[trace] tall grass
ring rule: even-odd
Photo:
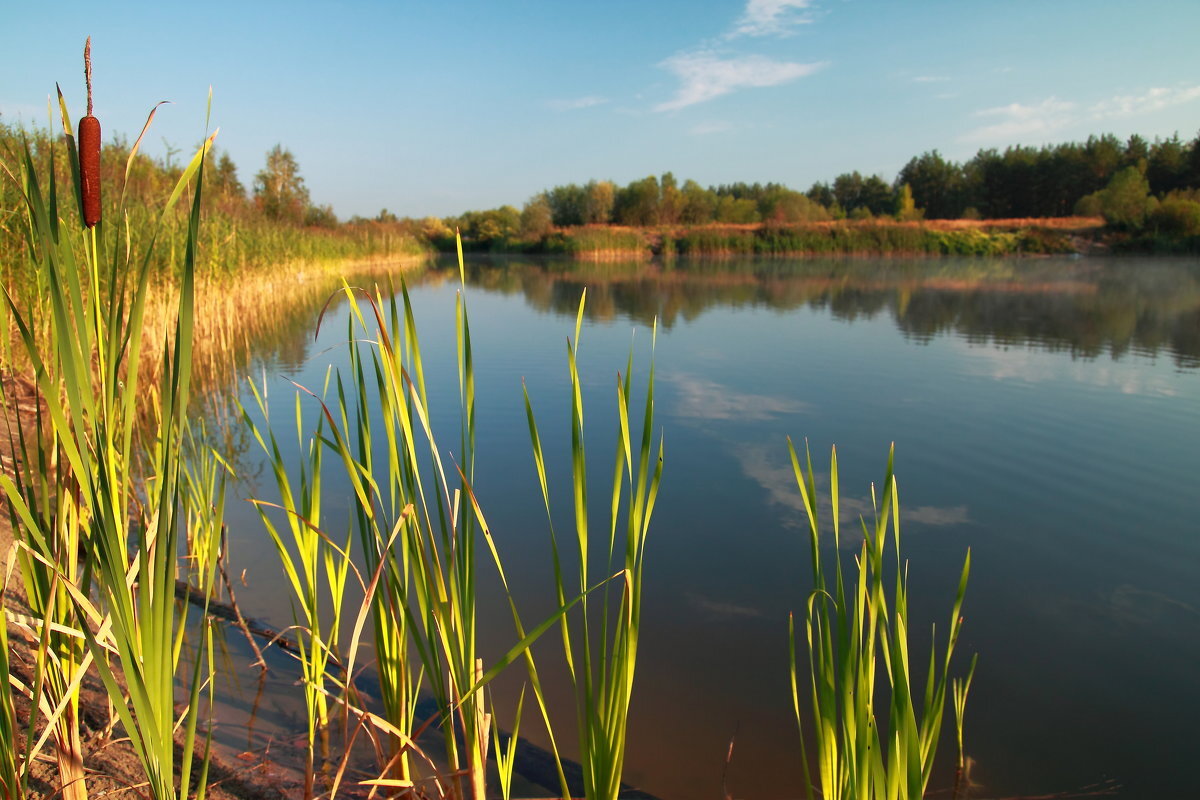
[[[29,688],[34,709],[49,709],[63,797],[87,797],[79,735],[78,688],[84,671],[93,663],[115,706],[131,745],[145,769],[153,798],[173,798],[190,786],[200,698],[202,648],[198,648],[188,702],[181,719],[174,714],[174,692],[188,607],[177,607],[174,596],[181,508],[181,448],[190,392],[193,290],[202,192],[202,165],[210,136],[184,170],[158,216],[161,231],[178,200],[190,189],[192,200],[180,271],[181,287],[174,329],[159,376],[145,376],[140,370],[144,311],[155,244],[153,234],[140,250],[131,249],[129,238],[102,222],[89,230],[75,231],[60,207],[52,146],[47,154],[48,183],[44,189],[29,146],[24,146],[17,168],[4,164],[5,174],[21,188],[37,303],[24,307],[6,290],[5,304],[18,333],[20,355],[29,363],[41,404],[36,420],[17,420],[21,459],[14,476],[0,476],[18,541],[18,561],[30,605],[44,633],[36,652],[34,682]],[[68,163],[77,162],[65,101],[59,96]],[[175,761],[175,732],[182,729],[185,745],[181,763]],[[74,196],[80,198],[79,172],[73,168]],[[46,312],[45,328],[34,327],[39,314]],[[199,767],[202,797],[206,757]],[[138,427],[148,418],[154,421],[149,431]],[[112,219],[122,219],[121,201]]]
[[[1063,236],[1056,237],[1032,229],[1018,232],[972,228],[957,230],[941,230],[916,224],[864,222],[826,225],[766,225],[751,229],[733,228],[704,228],[684,229],[675,243],[681,255],[770,255],[831,254],[969,255],[981,256],[1032,253],[1069,252],[1069,244]]]
[[[814,472],[808,452],[803,467],[789,440],[793,470],[807,515],[813,588],[808,597],[803,622],[809,658],[808,685],[804,688],[797,656],[795,621],[789,621],[792,701],[801,737],[805,797],[814,796],[805,731],[811,738],[819,796],[827,800],[894,800],[923,797],[930,781],[942,726],[951,660],[963,622],[960,615],[970,567],[969,550],[963,566],[951,615],[948,636],[939,655],[935,627],[923,694],[917,695],[911,687],[913,673],[909,656],[908,567],[900,558],[900,510],[891,452],[889,455],[881,505],[872,487],[875,520],[860,522],[864,539],[855,562],[855,573],[847,582],[840,557],[839,484],[835,449],[830,462],[830,524],[821,525]],[[961,747],[962,709],[970,676],[964,684],[953,683]],[[834,556],[831,575],[821,553],[831,532]],[[886,715],[875,703],[887,695]],[[812,719],[804,720],[805,695]],[[882,671],[886,684],[879,683],[878,673]]]
[[[11,669],[8,633],[8,614],[6,603],[11,572],[7,567],[11,566],[15,552],[8,552],[3,563],[6,568],[0,584],[0,669],[4,676],[0,681],[0,750],[0,800],[19,800],[27,795],[27,780],[29,759],[24,757],[18,745],[20,732],[14,701],[14,690],[23,687]]]
[[[568,229],[550,235],[542,242],[541,251],[548,253],[558,253],[570,255],[576,259],[597,261],[610,260],[627,260],[631,258],[649,258],[651,254],[646,233],[638,229],[614,228],[603,226],[588,226]]]
[[[205,162],[210,173],[209,192],[198,240],[196,274],[198,279],[271,271],[280,266],[367,259],[390,259],[427,254],[432,248],[401,223],[353,222],[330,228],[297,225],[267,217],[239,189],[212,182],[212,155]],[[114,221],[123,218],[121,227],[135,253],[150,251],[150,274],[160,279],[178,279],[189,230],[187,209],[178,209],[163,220],[159,208],[160,199],[170,194],[180,178],[181,167],[154,160],[139,151],[140,141],[131,145],[117,134],[104,144],[101,155],[101,180],[109,190],[104,193],[104,216]],[[51,129],[20,127],[0,120],[0,152],[18,153],[28,146],[35,159],[44,164],[43,181],[53,176],[60,186],[72,184],[74,165],[57,146],[57,134]],[[0,186],[0,252],[5,260],[0,266],[0,277],[13,288],[33,279],[21,263],[31,245],[16,214],[8,213],[20,207],[19,187]],[[67,226],[81,225],[76,207],[64,206],[58,210]],[[110,191],[119,186],[123,192]]]
[[[564,571],[552,514],[546,463],[532,405],[525,395],[533,454],[549,524],[557,597],[561,607],[574,592],[581,596],[579,622],[573,626],[565,615],[561,620],[561,640],[570,678],[575,690],[580,753],[585,795],[589,800],[615,800],[620,790],[626,747],[626,731],[632,695],[640,628],[645,547],[662,472],[663,440],[654,449],[654,365],[650,365],[640,429],[631,426],[633,356],[631,351],[623,379],[619,374],[616,389],[619,431],[608,506],[606,561],[600,566],[606,576],[616,569],[619,597],[610,599],[608,582],[600,598],[588,599],[594,575],[589,563],[594,546],[590,530],[589,484],[581,381],[578,369],[578,350],[586,297],[584,293],[577,312],[574,341],[568,342],[568,365],[571,395],[571,477],[578,576],[573,586]],[[564,780],[564,798],[570,796]]]

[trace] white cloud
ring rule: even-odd
[[[901,513],[902,521],[933,526],[942,526],[966,524],[969,520],[967,506],[963,505],[951,507],[921,506],[914,509],[905,508],[902,503]]]
[[[968,373],[1000,382],[1021,382],[1032,384],[1066,382],[1112,390],[1125,395],[1151,397],[1175,397],[1180,395],[1178,385],[1170,376],[1156,372],[1145,365],[1141,359],[1103,360],[1099,357],[1072,358],[1069,364],[1062,364],[1062,354],[1045,351],[1034,346],[997,349],[989,344],[980,344],[956,340],[956,346],[968,359],[964,368]],[[1106,344],[1106,352],[1112,346]]]
[[[597,106],[609,102],[607,98],[593,95],[570,99],[564,99],[552,100],[548,102],[548,106],[553,110],[562,111],[575,110]]]
[[[807,525],[804,507],[791,464],[786,455],[763,446],[747,445],[736,449],[736,454],[745,475],[760,485],[767,493],[769,502],[791,509],[794,515],[783,523],[788,527]],[[841,490],[839,500],[839,507],[842,545],[856,546],[862,541],[860,520],[865,520],[872,526],[875,518],[875,507],[869,494],[857,496]],[[933,527],[964,525],[970,522],[967,506],[940,507],[930,506],[908,507],[901,502],[901,525],[910,524]],[[816,476],[818,515],[827,523],[832,514],[827,473]]]
[[[997,122],[979,127],[962,137],[962,141],[997,141],[1003,143],[1011,143],[1013,139],[1032,134],[1047,135],[1076,121],[1075,103],[1060,100],[1052,96],[1035,105],[1016,103],[975,112],[974,117],[997,118]]]
[[[1146,114],[1174,106],[1192,102],[1200,98],[1200,86],[1172,88],[1152,88],[1140,95],[1118,95],[1093,105],[1090,110],[1094,118],[1101,119]]]
[[[966,142],[991,142],[1010,145],[1014,139],[1032,134],[1044,136],[1074,124],[1143,115],[1200,100],[1200,86],[1180,86],[1173,88],[1151,88],[1138,95],[1118,95],[1096,102],[1085,108],[1074,102],[1060,100],[1053,95],[1034,105],[1018,103],[976,111],[974,116],[984,118],[997,118],[996,122],[976,128],[959,139]]]
[[[711,52],[680,53],[660,63],[680,79],[681,84],[674,98],[654,107],[656,111],[671,111],[711,100],[739,89],[775,86],[812,74],[825,66],[825,62],[803,64],[792,62],[782,62],[758,55],[723,58]]]
[[[753,421],[765,421],[782,414],[794,414],[807,410],[804,404],[790,398],[742,393],[707,379],[678,374],[667,379],[679,389],[680,401],[675,414],[686,418],[704,420],[724,420],[733,419]]]
[[[918,83],[940,83],[949,82],[951,78],[944,76],[917,76],[913,78],[913,82]]]
[[[795,25],[812,23],[811,14],[804,13],[813,6],[812,0],[748,0],[744,12],[735,24],[734,30],[729,34],[730,38],[738,36],[752,36],[787,35]]]

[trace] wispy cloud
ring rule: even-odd
[[[915,76],[912,80],[916,83],[940,83],[949,82],[951,78],[944,76],[921,75],[923,76]]]
[[[767,493],[769,502],[791,509],[795,515],[784,522],[787,527],[798,527],[804,517],[804,507],[790,463],[763,446],[748,445],[737,449],[736,454],[745,475],[759,484]],[[873,520],[875,511],[869,495],[855,496],[843,490],[839,498],[840,523],[843,529],[843,544],[855,545],[861,540],[859,519]],[[949,507],[923,506],[912,508],[901,505],[901,522],[933,527],[964,525],[970,522],[967,505]],[[829,498],[829,475],[817,475],[818,513],[826,520],[831,519],[832,507]]]
[[[1171,88],[1152,88],[1139,95],[1118,95],[1095,104],[1089,110],[1094,118],[1101,119],[1138,115],[1150,113],[1174,106],[1192,102],[1200,98],[1200,86],[1190,86]]]
[[[902,506],[901,513],[902,519],[909,522],[933,526],[944,526],[965,524],[969,521],[967,506],[962,505],[951,507],[920,506],[911,510]]]
[[[759,609],[711,599],[690,591],[686,596],[689,603],[697,609],[703,612],[713,619],[720,620],[726,620],[734,618],[757,618],[763,616],[763,612]]]
[[[1016,103],[975,112],[974,116],[998,121],[974,129],[962,137],[962,141],[1000,141],[1009,142],[1016,138],[1033,134],[1049,134],[1070,124],[1075,120],[1076,104],[1050,97],[1035,105]]]
[[[577,98],[551,100],[546,104],[552,109],[558,111],[565,111],[582,109],[596,106],[608,103],[609,99],[599,96],[590,95]]]
[[[655,106],[655,111],[671,111],[711,100],[739,89],[768,87],[787,83],[812,74],[826,66],[826,62],[808,63],[784,62],[757,55],[732,57],[723,57],[711,52],[703,51],[678,54],[660,63],[660,66],[672,72],[680,79],[681,85],[672,99]]]
[[[1104,99],[1086,106],[1052,96],[1032,105],[1017,103],[975,112],[974,117],[992,118],[998,121],[975,128],[962,137],[961,141],[1008,143],[1019,137],[1032,135],[1047,135],[1073,124],[1144,115],[1200,100],[1200,85],[1168,88],[1151,88],[1139,94],[1123,94]]]
[[[782,414],[792,414],[806,411],[805,404],[787,397],[776,397],[743,393],[709,380],[685,375],[679,375],[667,378],[679,390],[680,400],[674,412],[679,416],[691,419],[708,420],[722,420],[735,419],[753,421],[763,421],[772,419]]]
[[[748,0],[742,15],[737,21],[728,38],[743,36],[779,36],[788,35],[798,25],[812,23],[812,17],[810,11],[814,4],[811,0]]]
[[[1098,387],[1132,396],[1155,397],[1179,397],[1179,387],[1168,376],[1143,370],[1135,364],[1113,360],[1106,362],[1073,360],[1064,367],[1055,356],[1033,349],[1008,348],[1001,350],[989,345],[960,342],[955,346],[969,357],[966,370],[976,376],[985,377],[998,382],[1022,382],[1028,384],[1037,384],[1070,381],[1080,385]]]

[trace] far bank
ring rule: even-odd
[[[897,221],[885,218],[782,224],[765,223],[737,225],[725,224],[640,227],[597,225],[556,228],[539,237],[464,235],[463,249],[478,252],[560,255],[584,261],[630,260],[679,257],[780,256],[826,256],[931,255],[968,256],[1097,255],[1111,252],[1180,254],[1200,252],[1200,237],[1153,231],[1136,233],[1114,229],[1101,217],[1063,217],[974,220]],[[453,251],[455,239],[451,236],[430,236],[433,245],[444,252]]]

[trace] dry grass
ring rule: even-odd
[[[255,270],[248,275],[201,277],[196,281],[196,309],[194,371],[198,391],[204,393],[221,391],[239,380],[251,357],[252,345],[309,324],[328,298],[340,288],[343,278],[364,282],[371,280],[385,281],[391,275],[418,268],[426,261],[423,256],[399,258],[284,264],[271,269]],[[161,368],[163,345],[173,333],[177,287],[168,284],[154,292],[147,303],[145,328],[148,346],[143,349],[143,370]]]

